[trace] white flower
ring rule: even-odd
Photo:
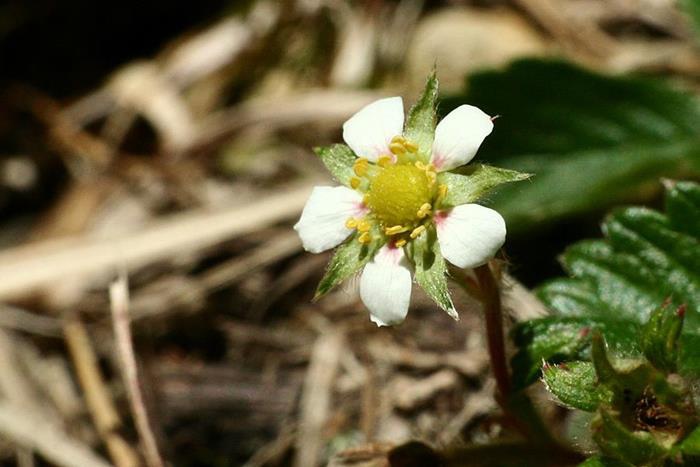
[[[295,227],[306,250],[316,253],[336,247],[353,235],[353,241],[374,247],[374,256],[364,266],[360,283],[360,297],[370,312],[371,320],[380,326],[399,323],[405,318],[409,306],[412,284],[411,243],[430,232],[435,231],[441,256],[459,268],[471,268],[484,264],[495,255],[505,241],[506,227],[503,218],[496,211],[476,204],[448,205],[444,203],[448,186],[442,183],[440,174],[466,164],[472,160],[484,139],[493,129],[493,119],[476,107],[463,105],[450,112],[435,128],[432,149],[424,150],[404,135],[404,112],[402,98],[390,97],[373,102],[352,116],[343,126],[343,138],[356,157],[348,187],[315,187]],[[448,298],[451,315],[457,316]]]

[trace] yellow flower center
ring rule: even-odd
[[[424,205],[429,204],[433,197],[433,184],[424,171],[411,164],[388,165],[377,174],[371,182],[365,199],[368,206],[384,227],[415,225],[420,219],[418,214],[426,210]]]
[[[432,219],[435,209],[439,209],[447,191],[447,186],[437,183],[437,174],[434,167],[419,160],[417,156],[418,146],[400,135],[393,138],[389,147],[392,155],[386,154],[379,157],[376,163],[372,164],[365,158],[358,158],[353,167],[354,175],[348,180],[351,187],[363,193],[363,202],[369,209],[370,213],[361,218],[348,218],[345,225],[349,229],[356,229],[358,233],[357,241],[368,245],[378,233],[399,249],[419,237],[425,232]]]

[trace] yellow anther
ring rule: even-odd
[[[363,203],[365,206],[368,205],[369,199],[369,194],[365,194],[363,197]]]
[[[350,185],[353,189],[357,189],[360,185],[361,183],[361,179],[357,177],[351,177],[350,180]]]
[[[424,203],[419,209],[417,212],[417,217],[420,219],[424,218],[429,214],[430,214],[432,206],[428,203]]]
[[[400,135],[399,135],[392,137],[391,143],[395,143],[403,145],[405,145],[406,141],[404,137]]]
[[[435,183],[437,179],[437,175],[435,172],[428,170],[426,170],[426,175],[428,178],[430,186],[433,186]]]
[[[447,185],[443,184],[440,184],[438,187],[438,199],[440,200],[444,199],[447,194],[448,189]]]
[[[420,161],[416,161],[414,164],[416,168],[417,168],[420,170],[426,170],[427,166],[422,162]]]
[[[358,223],[357,219],[351,218],[350,218],[346,220],[345,225],[348,229],[353,229],[357,227]]]
[[[396,241],[394,245],[396,246],[394,247],[400,248],[406,245],[407,244],[407,240],[405,239],[400,239]]]
[[[393,161],[392,157],[387,155],[383,155],[379,157],[376,164],[383,168],[389,166]]]
[[[399,143],[391,143],[389,146],[390,151],[394,154],[397,155],[401,155],[406,153],[406,148],[403,144]]]
[[[369,231],[371,227],[371,223],[364,219],[358,222],[357,227],[358,231],[363,232],[367,232]]]
[[[370,236],[369,232],[364,232],[358,237],[358,241],[363,244],[367,244],[370,243],[371,239],[371,234]]]
[[[422,225],[421,225],[417,227],[410,233],[410,238],[413,239],[417,238],[419,236],[424,232],[426,231],[426,227]]]
[[[410,229],[407,227],[405,227],[401,225],[396,225],[391,227],[385,228],[385,234],[390,236],[405,232],[406,232]]]
[[[367,173],[368,167],[368,160],[363,158],[360,158],[354,163],[353,168],[354,172],[358,177],[362,177],[363,176]]]
[[[403,146],[407,149],[406,150],[412,153],[416,153],[418,150],[418,146],[414,143],[410,141],[406,141]]]

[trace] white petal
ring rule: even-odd
[[[401,97],[391,97],[378,100],[364,107],[343,124],[343,139],[358,157],[362,157],[374,162],[382,155],[390,155],[389,144],[394,136],[402,135],[404,116],[403,103]]]
[[[467,164],[475,155],[486,136],[490,134],[493,128],[493,122],[489,116],[476,107],[468,105],[461,105],[449,113],[444,119],[440,121],[436,128],[431,161],[438,171],[446,171]]]
[[[453,264],[461,268],[472,268],[484,264],[495,255],[505,241],[506,231],[505,221],[499,213],[491,209],[475,204],[464,204],[447,211],[438,213],[435,218],[436,222],[438,239],[443,257]]]
[[[370,319],[379,326],[386,326],[401,323],[407,314],[410,300],[412,281],[409,266],[402,249],[385,246],[375,255],[373,260],[365,266],[360,281],[360,297],[370,312]]]
[[[294,227],[298,233],[306,250],[313,253],[319,253],[334,247],[338,245],[346,239],[352,231],[345,226],[346,220],[351,217],[360,217],[367,211],[362,202],[362,196],[357,192],[345,187],[329,187],[321,186],[314,188],[303,210],[301,217]]]

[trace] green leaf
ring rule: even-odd
[[[693,22],[693,26],[695,30],[697,40],[700,42],[700,0],[681,0],[681,4],[682,6]]]
[[[621,376],[612,364],[608,358],[606,342],[603,336],[599,332],[595,332],[591,341],[591,357],[594,369],[597,376],[601,383],[607,384],[617,388],[623,387],[624,385],[621,380]]]
[[[429,229],[420,236],[411,242],[409,250],[409,256],[414,264],[415,268],[414,276],[416,281],[434,301],[454,319],[458,321],[459,317],[454,307],[447,285],[447,267],[444,259],[441,254],[435,231],[434,229]]]
[[[614,346],[614,350],[621,355],[638,355],[637,337],[640,326],[616,319],[615,316],[585,317],[550,316],[525,322],[515,328],[512,335],[514,342],[519,349],[511,361],[514,385],[516,389],[525,387],[535,381],[539,375],[543,361],[554,363],[582,359],[588,357],[587,350],[591,332],[598,331],[609,337]]]
[[[642,465],[662,458],[667,454],[666,450],[656,442],[650,433],[638,431],[631,432],[615,417],[609,411],[601,409],[597,418],[592,423],[594,439],[604,454],[617,459],[623,459],[635,465]]]
[[[542,227],[555,220],[587,212],[598,212],[631,197],[647,199],[655,194],[652,188],[660,177],[688,177],[700,175],[700,106],[693,96],[675,89],[665,82],[641,78],[603,76],[563,62],[532,60],[517,61],[504,71],[480,73],[470,77],[466,95],[442,100],[441,109],[448,111],[462,104],[470,103],[493,115],[499,114],[493,133],[487,138],[478,155],[480,161],[518,171],[537,174],[531,183],[506,186],[493,197],[493,205],[507,220],[510,233]]]
[[[501,184],[524,180],[530,178],[531,174],[526,174],[511,170],[483,165],[473,165],[465,167],[463,171],[455,172],[444,172],[438,174],[438,183],[445,184],[448,188],[446,196],[442,203],[448,206],[457,206],[462,204],[473,203]]]
[[[685,332],[681,337],[680,358],[679,356],[680,367],[680,371],[688,375],[700,375],[700,334]]]
[[[611,458],[602,456],[593,456],[588,459],[579,465],[578,467],[633,467],[633,465],[626,462]]]
[[[538,295],[555,313],[554,322],[577,317],[606,322],[614,321],[623,332],[612,334],[602,329],[615,354],[620,350],[620,340],[627,342],[647,321],[652,312],[668,299],[670,307],[675,310],[682,305],[688,305],[680,341],[679,370],[685,374],[700,375],[700,243],[694,223],[700,212],[700,185],[693,183],[667,183],[667,204],[669,211],[666,215],[642,208],[630,208],[616,211],[604,223],[603,230],[607,238],[602,241],[583,241],[569,248],[562,257],[564,267],[572,277],[567,279],[558,279],[543,285],[538,291]]]
[[[437,79],[435,70],[433,70],[426,82],[424,90],[419,98],[409,111],[406,122],[404,132],[404,137],[408,140],[418,145],[418,154],[423,160],[428,161],[431,156],[437,118],[437,106],[438,90],[439,84]]]
[[[667,190],[666,203],[666,211],[672,228],[677,231],[691,236],[696,238],[700,238],[700,191],[696,183],[688,182],[678,182],[666,181]]]
[[[675,372],[677,368],[677,362],[679,354],[678,342],[681,332],[685,313],[683,308],[676,310],[667,305],[664,305],[653,312],[647,324],[642,328],[641,341],[642,349],[647,359],[657,368],[662,371],[669,373]]]
[[[681,452],[685,454],[696,456],[700,456],[700,427],[697,427],[683,440],[679,447]]]
[[[328,267],[316,290],[313,300],[318,300],[342,282],[360,270],[366,263],[372,259],[374,255],[381,245],[378,241],[373,242],[369,244],[362,244],[358,242],[354,234],[344,243],[337,248],[333,257],[329,263]]]
[[[642,358],[634,359],[618,359],[612,360],[608,354],[606,343],[602,335],[596,331],[592,338],[591,356],[598,382],[604,385],[609,390],[611,406],[620,411],[630,413],[637,410],[636,402],[646,398],[650,390],[653,395],[655,401],[678,409],[683,402],[683,394],[676,385],[670,383],[664,374],[651,366],[648,361]]]
[[[682,303],[693,309],[700,309],[700,239],[674,230],[666,216],[644,208],[628,208],[610,217],[603,227],[606,235],[617,252],[631,254],[638,258],[641,266],[649,271],[647,285],[654,285],[661,295],[673,298],[671,302],[675,307]],[[649,310],[650,312],[657,308],[658,304]]]
[[[590,412],[594,411],[602,403],[610,402],[612,396],[604,386],[598,384],[594,366],[589,362],[574,361],[559,365],[547,365],[543,370],[543,379],[549,391],[553,394],[566,406]]]
[[[353,166],[357,158],[353,151],[347,146],[343,144],[335,144],[328,147],[323,147],[313,148],[326,167],[337,181],[345,186],[349,186],[350,182],[350,178],[354,176]]]

